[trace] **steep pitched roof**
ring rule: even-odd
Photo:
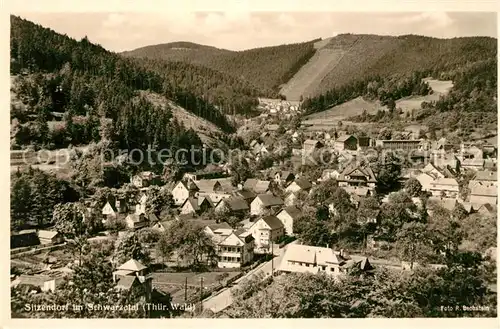
[[[229,230],[233,228],[226,222],[220,222],[222,223],[218,223],[209,225],[206,226],[213,232],[214,232],[218,230]]]
[[[302,213],[301,212],[297,207],[293,206],[289,206],[284,208],[277,214],[282,213],[280,212],[285,212],[289,215],[294,219],[296,219],[300,217]]]
[[[242,198],[235,197],[231,197],[221,200],[231,209],[229,210],[236,211],[245,210],[249,209],[248,203]]]
[[[188,203],[190,204],[192,208],[196,211],[200,210],[200,209],[197,198],[189,197],[184,203],[182,206],[183,207]]]
[[[298,178],[293,181],[303,190],[307,190],[311,188],[312,186],[311,182],[303,178]]]
[[[134,259],[130,259],[130,260],[126,262],[119,267],[118,266],[118,270],[135,271],[140,271],[148,268],[138,261]]]
[[[256,198],[260,199],[264,207],[265,206],[272,206],[283,205],[284,202],[278,197],[272,194],[259,194]]]
[[[220,183],[216,180],[196,180],[198,181],[194,181],[194,182],[198,188],[199,191],[204,192],[213,192]]]
[[[252,199],[256,197],[256,193],[255,192],[243,189],[243,190],[236,191],[235,194],[241,196],[243,199],[248,200]]]
[[[264,216],[266,217],[262,217],[262,219],[272,230],[282,228],[284,227],[283,223],[275,216]]]
[[[360,173],[366,177],[369,182],[376,182],[376,178],[374,173],[370,166],[368,165],[362,166],[354,162],[346,166],[346,167],[339,176],[339,180],[346,180],[346,176],[348,176],[355,171],[359,171]]]

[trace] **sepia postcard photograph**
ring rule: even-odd
[[[4,15],[9,21],[9,80],[10,168],[4,208],[10,211],[10,276],[9,318],[14,319],[120,319],[419,318],[497,318],[497,116],[497,12],[439,11],[324,11],[252,10],[250,4],[242,11],[206,10],[94,11],[38,11],[27,6]]]

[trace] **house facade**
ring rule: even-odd
[[[237,231],[234,231],[217,245],[218,267],[221,268],[238,268],[252,262],[254,257],[254,237],[248,232],[241,230]]]
[[[39,230],[37,233],[40,243],[41,244],[54,244],[61,243],[64,241],[64,237],[59,232],[50,230]]]
[[[255,253],[266,253],[270,252],[271,247],[271,243],[275,243],[279,238],[285,235],[285,229],[283,224],[277,217],[273,216],[265,216],[256,221],[248,230],[255,239]]]
[[[292,273],[290,272],[301,273],[324,273],[328,275],[337,276],[346,273],[351,266],[357,266],[363,270],[368,270],[373,269],[367,257],[361,257],[354,259],[348,255],[345,251],[335,251],[329,248],[295,244],[291,244],[287,248],[285,252],[281,263],[278,268],[278,272]]]
[[[128,229],[133,230],[137,230],[147,226],[147,222],[146,217],[144,213],[139,214],[135,213],[131,214],[129,214],[125,219],[125,223]]]
[[[174,200],[174,204],[178,206],[182,206],[186,201],[188,198],[194,194],[193,189],[188,187],[188,183],[187,183],[183,181],[179,181],[172,190],[171,193]]]
[[[312,183],[303,178],[299,178],[297,179],[296,179],[286,187],[285,192],[289,193],[302,191],[309,192],[312,187]]]
[[[456,179],[452,178],[438,178],[431,182],[430,191],[433,196],[443,196],[447,197],[454,198],[458,197],[459,191],[459,185]]]
[[[284,204],[282,200],[278,197],[277,197],[272,194],[260,194],[250,203],[250,214],[256,216],[263,215],[267,211],[273,212],[278,211],[280,207]]]
[[[284,227],[286,235],[292,236],[294,235],[294,231],[293,229],[294,225],[294,221],[295,221],[301,216],[301,212],[297,207],[293,206],[283,208],[281,211],[278,212],[276,216],[282,223]]]
[[[366,188],[372,193],[375,189],[377,181],[375,176],[372,170],[368,165],[364,166],[356,164],[348,165],[342,172],[337,179],[339,187],[360,188]]]
[[[356,151],[358,147],[358,139],[355,137],[351,135],[345,135],[337,138],[334,143],[334,148],[339,151]]]

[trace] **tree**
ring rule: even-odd
[[[156,186],[151,186],[148,190],[146,194],[147,197],[146,202],[146,213],[153,213],[159,215],[163,211],[167,210],[173,207],[174,203],[173,197],[171,193],[167,189]]]
[[[402,228],[397,234],[397,239],[396,244],[401,256],[403,260],[410,262],[410,269],[413,269],[414,263],[418,261],[422,261],[426,259],[429,252],[429,239],[427,230],[425,224],[416,222],[409,223],[405,223]]]
[[[422,191],[422,186],[420,182],[415,178],[411,177],[413,178],[408,179],[405,184],[405,189],[409,195],[413,197],[419,197]]]
[[[133,233],[128,233],[118,238],[115,244],[115,250],[113,256],[113,261],[116,266],[120,265],[131,259],[134,259],[147,265],[151,262],[151,258],[148,250],[145,245],[140,242],[137,235]]]
[[[165,234],[162,243],[163,244],[171,246],[169,250],[175,250],[177,254],[181,259],[189,261],[191,266],[194,268],[200,268],[205,264],[212,265],[216,256],[215,247],[210,237],[205,232],[202,226],[196,224],[191,222],[176,221]],[[206,263],[202,262],[206,259]]]
[[[78,203],[66,203],[64,204],[59,204],[54,207],[53,216],[53,222],[55,225],[55,229],[66,236],[72,238],[86,233],[86,224],[84,221],[84,217],[83,213],[85,210],[82,204]]]
[[[162,263],[165,264],[165,261],[169,259],[172,255],[174,251],[174,247],[166,234],[161,234],[157,244],[156,249],[158,254],[162,259]]]
[[[401,159],[398,159],[392,152],[387,154],[377,161],[374,166],[374,170],[377,176],[377,189],[379,193],[383,193],[394,189],[398,186],[401,173]]]

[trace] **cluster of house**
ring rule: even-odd
[[[276,116],[280,116],[289,117],[296,114],[300,112],[300,102],[296,101],[289,101],[277,99],[273,99],[259,98],[259,104],[258,108],[262,111],[261,117]]]
[[[130,291],[135,288],[139,288],[140,295],[144,302],[151,302],[153,294],[157,297],[163,293],[153,287],[153,278],[150,269],[135,259],[131,259],[116,268],[112,275],[114,286],[116,290],[126,291]],[[23,274],[13,277],[10,284],[11,287],[28,287],[34,294],[38,290],[42,292],[53,292],[57,290],[65,279],[69,279],[74,271],[69,268],[66,267],[35,274]]]

